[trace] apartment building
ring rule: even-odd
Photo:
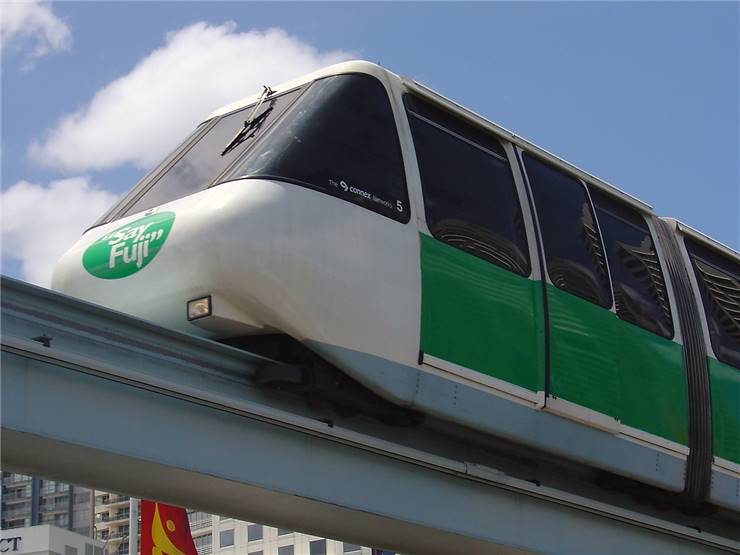
[[[48,524],[73,531],[101,541],[106,555],[129,555],[129,525],[130,497],[109,492],[91,490],[59,482],[18,474],[2,473],[2,529],[24,528],[41,524]],[[284,529],[217,516],[198,511],[189,511],[188,515],[192,536],[199,555],[371,555],[371,549],[340,541],[317,537]]]
[[[279,528],[194,512],[189,514],[194,541],[199,555],[369,555],[372,549],[345,542],[323,538]]]
[[[0,528],[6,530],[47,524],[72,531],[85,536],[91,536],[93,522],[92,517],[92,493],[90,489],[52,480],[12,473],[2,472],[2,503],[0,507]]]
[[[130,497],[108,492],[96,491],[94,504],[95,522],[94,528],[95,538],[105,543],[107,555],[129,555],[129,531]]]
[[[45,524],[27,527],[6,529],[0,530],[0,552],[7,555],[104,555],[104,544],[89,537],[52,525]]]
[[[198,511],[189,511],[188,515],[192,537],[199,555],[371,555],[371,549],[347,543],[308,535],[284,529],[217,516]],[[97,539],[106,542],[107,554],[112,555],[128,555],[129,545],[129,516],[130,506],[129,497],[98,491],[95,498],[96,528]]]

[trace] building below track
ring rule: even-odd
[[[53,525],[45,524],[41,525],[20,528],[6,529],[0,531],[0,551],[5,555],[105,555],[105,543],[72,531],[63,529]]]

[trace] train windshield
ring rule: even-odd
[[[269,178],[300,185],[341,198],[405,223],[409,218],[407,194],[400,145],[390,104],[385,88],[377,79],[366,75],[352,74],[319,79],[308,86],[277,95],[263,96],[262,101],[204,123],[166,160],[146,177],[107,214],[100,220],[99,224],[142,211],[231,180],[242,178]]]
[[[142,211],[205,189],[215,181],[245,150],[249,149],[261,135],[300,94],[300,88],[283,94],[269,97],[259,102],[212,120],[201,126],[168,158],[137,185],[110,214],[122,217]],[[222,155],[224,148],[250,118],[251,123],[246,133]],[[100,223],[113,219],[107,215]]]
[[[258,177],[284,180],[338,197],[402,222],[408,221],[409,216],[406,186],[400,145],[389,100],[383,85],[377,79],[361,74],[351,74],[330,77],[318,80],[299,98],[282,119],[254,148],[247,152],[228,175],[229,179]]]

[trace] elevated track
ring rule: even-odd
[[[604,555],[628,553],[658,555],[740,553],[737,522],[722,517],[685,515],[675,510],[642,507],[621,493],[606,493],[596,486],[559,487],[561,480],[529,477],[528,465],[466,440],[464,431],[446,429],[442,423],[407,428],[388,426],[364,417],[342,418],[326,407],[309,404],[294,394],[261,389],[252,382],[255,371],[270,360],[240,350],[167,329],[5,277],[2,282],[2,402],[0,415],[3,470],[40,475],[144,498],[151,498],[219,514],[411,554],[451,554],[455,553]]]

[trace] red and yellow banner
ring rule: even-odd
[[[189,523],[185,509],[147,500],[141,500],[141,555],[198,555],[191,535]]]

